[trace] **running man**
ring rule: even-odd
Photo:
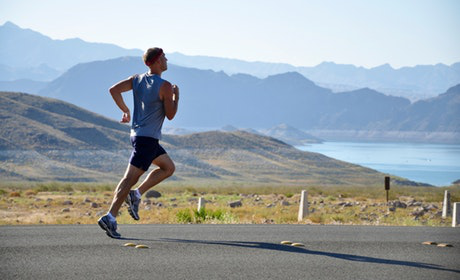
[[[126,172],[116,188],[111,206],[107,214],[101,217],[98,222],[101,228],[106,231],[107,235],[113,238],[120,238],[121,236],[117,231],[116,217],[124,201],[128,204],[128,212],[135,220],[139,220],[138,210],[142,194],[172,175],[175,170],[175,165],[164,149],[160,146],[161,130],[165,117],[172,121],[177,112],[179,99],[179,87],[161,78],[161,74],[167,70],[167,60],[162,48],[150,48],[143,55],[144,62],[149,69],[146,73],[132,76],[113,85],[109,90],[116,104],[123,112],[121,123],[129,123],[131,119],[131,114],[122,97],[122,93],[132,90],[134,98],[134,109],[132,117],[131,138],[133,149]],[[131,190],[141,177],[149,168],[152,163],[159,168],[150,172],[146,178],[137,189]]]

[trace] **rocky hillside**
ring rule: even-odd
[[[130,131],[128,127],[75,106],[58,100],[20,93],[0,92],[0,117],[2,121],[0,133],[0,149],[9,150],[13,149],[46,150],[114,149],[126,147],[126,133]]]
[[[130,152],[128,128],[116,122],[61,101],[20,93],[0,92],[0,118],[2,119],[0,133],[0,175],[3,181],[31,180],[38,181],[84,181],[95,182],[108,181],[113,182],[119,180],[126,167]],[[380,185],[384,175],[371,169],[335,160],[319,154],[300,151],[285,143],[273,138],[241,131],[231,132],[209,132],[177,136],[165,135],[162,143],[175,162],[178,169],[171,180],[188,182],[241,183],[281,184],[286,185],[367,185]]]

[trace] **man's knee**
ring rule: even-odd
[[[165,165],[162,169],[165,173],[166,176],[169,177],[173,175],[175,171],[175,165],[171,160],[171,162]]]
[[[143,170],[132,165],[130,165],[125,173],[123,178],[122,179],[123,183],[131,187],[137,183],[140,177],[144,172]]]
[[[140,178],[131,174],[125,174],[125,175],[122,179],[123,182],[125,186],[130,187],[130,188],[138,182],[139,179]]]

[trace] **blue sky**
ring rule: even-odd
[[[241,59],[249,61],[283,62],[299,66],[313,66],[325,61],[362,66],[369,68],[388,63],[395,68],[425,64],[443,63],[449,65],[460,60],[460,0],[320,0],[316,1],[286,0],[281,1],[263,0],[196,0],[170,0],[166,1],[146,0],[82,0],[74,1],[52,0],[0,0],[0,24],[10,21],[24,28],[29,28],[55,39],[80,38],[86,41],[112,43],[127,48],[145,49],[152,46],[161,46],[168,52],[179,52],[189,55],[203,55]]]

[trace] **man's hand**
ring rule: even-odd
[[[130,116],[130,112],[129,110],[125,112],[124,112],[121,120],[120,123],[130,123],[131,118]]]
[[[165,81],[162,85],[160,89],[160,98],[163,102],[164,105],[165,115],[168,119],[168,120],[172,120],[176,114],[177,113],[179,98],[179,89],[177,85],[172,85],[167,81]]]
[[[120,123],[129,123],[131,119],[130,114],[129,108],[126,105],[123,99],[122,94],[122,93],[127,91],[132,90],[132,81],[134,76],[131,76],[131,77],[125,80],[121,81],[114,85],[109,89],[109,91],[113,99],[117,105],[123,113],[122,119],[121,119]]]
[[[172,85],[173,94],[174,96],[173,95],[173,99],[176,103],[179,99],[179,87],[176,85]]]

